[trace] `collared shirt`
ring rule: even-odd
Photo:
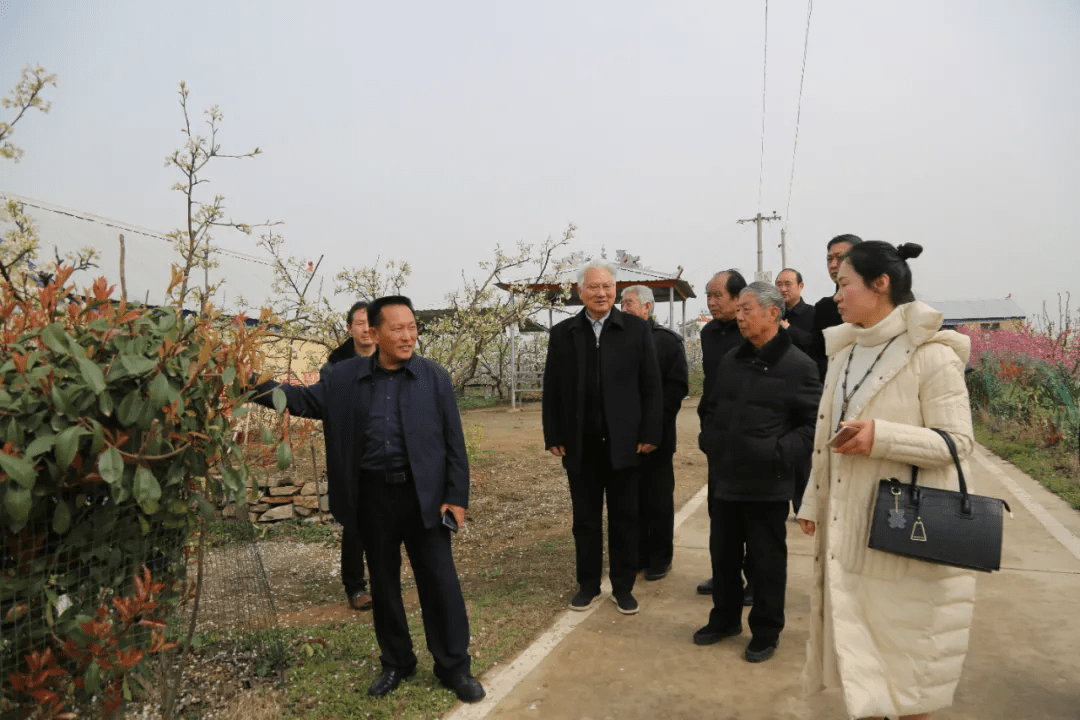
[[[378,363],[377,356],[372,368],[370,387],[370,411],[362,421],[360,467],[378,472],[401,470],[409,465],[401,417],[400,401],[409,361],[396,370],[387,370]]]
[[[585,317],[590,324],[594,333],[597,345],[599,345],[599,341],[604,325],[610,316],[610,310],[602,317],[598,319],[594,319],[589,315],[587,309],[585,312]]]

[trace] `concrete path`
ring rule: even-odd
[[[642,608],[638,616],[622,617],[608,599],[587,613],[568,612],[512,664],[494,668],[482,677],[490,695],[483,703],[455,708],[449,719],[593,720],[651,718],[811,719],[847,717],[839,696],[828,694],[807,699],[801,695],[800,678],[807,636],[812,545],[792,519],[788,525],[789,555],[787,626],[775,657],[756,666],[742,659],[749,632],[708,647],[693,646],[691,636],[707,619],[711,599],[695,595],[695,585],[709,575],[708,520],[703,489],[678,513],[674,570],[658,582],[638,581],[635,591]],[[980,576],[970,649],[954,707],[935,713],[935,719],[1080,720],[1080,514],[1019,471],[980,448],[972,462],[975,492],[1007,499],[1015,516],[1007,520],[1002,572]]]

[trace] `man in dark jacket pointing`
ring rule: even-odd
[[[469,623],[451,551],[449,531],[442,521],[448,512],[458,526],[463,526],[469,493],[469,471],[463,433],[449,375],[440,365],[412,353],[417,339],[417,327],[410,300],[400,295],[376,299],[367,309],[377,349],[372,357],[355,357],[338,363],[327,376],[309,388],[268,383],[256,387],[259,403],[272,406],[272,395],[283,390],[289,410],[295,415],[323,420],[328,446],[328,471],[355,481],[338,486],[340,493],[330,496],[331,509],[335,514],[350,506],[359,508],[359,525],[370,568],[375,631],[381,652],[382,673],[369,688],[369,695],[381,698],[415,673],[416,663],[400,586],[401,544],[405,545],[415,575],[428,647],[435,659],[434,675],[464,702],[477,702],[485,696],[484,688],[470,674]]]
[[[708,456],[715,515],[710,538],[710,554],[713,567],[713,606],[708,623],[694,634],[694,643],[705,645],[741,633],[743,547],[753,564],[754,596],[748,619],[752,636],[744,655],[749,662],[767,661],[775,652],[784,623],[787,553],[785,524],[798,470],[806,464],[811,452],[818,405],[822,391],[815,362],[795,346],[779,322],[784,299],[770,283],[752,282],[739,295],[736,317],[744,342],[722,358],[716,382],[706,403],[699,445]]]

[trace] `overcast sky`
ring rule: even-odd
[[[226,115],[219,138],[226,153],[262,148],[258,159],[220,162],[208,174],[238,221],[281,220],[290,250],[332,268],[368,265],[376,258],[406,260],[415,268],[408,290],[422,307],[433,307],[495,247],[560,234],[570,220],[579,226],[573,251],[626,250],[654,269],[673,272],[680,264],[699,295],[689,312],[704,308],[704,283],[715,270],[735,266],[752,274],[756,267],[755,228],[735,221],[776,210],[784,221],[766,225],[765,269],[778,271],[780,227],[788,230],[789,263],[804,272],[809,302],[831,291],[824,260],[826,241],[838,233],[925,245],[913,268],[920,298],[950,300],[1012,297],[1031,315],[1046,301],[1057,319],[1057,293],[1071,292],[1080,306],[1080,7],[1075,0],[923,1],[818,0],[813,7],[793,187],[789,193],[807,7],[801,0],[769,2],[763,169],[760,189],[765,2],[343,2],[189,0],[179,3],[0,0],[0,92],[8,93],[25,64],[40,64],[60,76],[49,115],[31,114],[18,125],[12,140],[26,151],[22,162],[0,164],[0,189],[165,232],[183,222],[183,197],[169,188],[179,178],[162,160],[182,142],[177,83],[186,80],[196,112],[216,103]],[[221,244],[258,253],[251,238],[222,234]]]

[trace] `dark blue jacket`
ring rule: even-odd
[[[469,471],[463,432],[450,378],[446,370],[427,358],[414,354],[406,364],[400,407],[406,447],[425,526],[431,529],[441,522],[439,507],[444,503],[468,507]],[[288,411],[297,416],[323,420],[326,438],[330,509],[336,518],[347,517],[356,508],[360,478],[361,420],[368,411],[373,364],[378,356],[355,357],[336,363],[313,385],[306,387],[267,382],[256,387],[255,402],[272,408],[272,391],[279,386],[286,393]]]

